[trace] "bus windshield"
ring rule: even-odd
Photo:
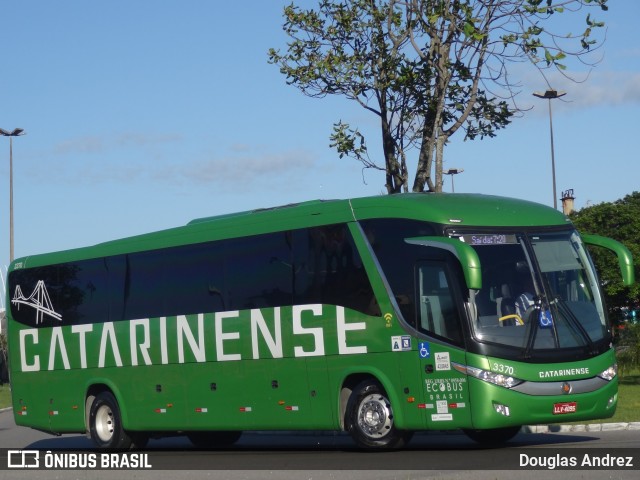
[[[593,266],[578,235],[573,231],[556,233],[532,234],[503,234],[499,233],[463,234],[460,239],[474,247],[478,254],[482,267],[482,288],[470,292],[470,306],[472,331],[476,339],[482,342],[519,347],[530,353],[537,350],[590,347],[608,337],[608,325]]]
[[[595,270],[581,239],[574,229],[550,230],[545,231],[528,229],[451,229],[440,234],[464,242],[476,251],[481,269],[481,288],[466,286],[460,261],[448,248],[450,244],[437,245],[437,228],[419,220],[366,220],[362,225],[390,289],[390,295],[395,299],[397,310],[407,324],[421,334],[462,345],[461,330],[466,317],[469,323],[470,343],[464,342],[468,350],[504,358],[558,361],[568,357],[567,349],[572,349],[571,358],[588,358],[609,348],[610,331]],[[436,306],[442,312],[441,321],[447,328],[437,328],[432,311]],[[469,308],[463,309],[456,306],[464,303]]]

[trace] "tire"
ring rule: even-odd
[[[369,449],[395,449],[403,447],[412,436],[411,432],[402,431],[397,429],[394,424],[394,417],[392,407],[382,386],[377,381],[369,380],[361,383],[354,389],[349,399],[346,412],[346,427],[353,439],[359,447]]]
[[[89,429],[91,438],[98,448],[125,450],[130,449],[133,443],[132,440],[123,428],[121,416],[117,401],[111,392],[106,391],[98,394],[91,405],[89,417]]]
[[[463,430],[466,435],[473,440],[483,445],[492,446],[504,444],[513,438],[520,431],[521,427],[519,426],[514,426],[512,427],[508,427],[492,429],[476,430],[467,429]]]
[[[187,436],[191,442],[196,448],[203,449],[208,449],[226,447],[230,446],[237,442],[242,435],[242,431],[193,431],[187,432]]]

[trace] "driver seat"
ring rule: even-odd
[[[509,284],[503,284],[501,287],[501,294],[502,296],[496,299],[497,303],[497,308],[498,318],[504,317],[508,315],[516,315],[515,302],[511,294],[511,290]],[[515,320],[514,318],[501,322],[501,325],[515,325]]]

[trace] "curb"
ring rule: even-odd
[[[558,433],[581,432],[596,432],[605,431],[628,430],[640,430],[640,422],[622,422],[618,423],[587,424],[565,425],[531,425],[523,426],[521,431],[524,433]]]

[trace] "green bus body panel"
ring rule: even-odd
[[[340,429],[343,424],[341,394],[343,386],[354,387],[363,377],[374,377],[381,383],[394,407],[394,421],[400,429],[489,428],[558,419],[550,413],[554,402],[568,401],[573,395],[534,398],[471,378],[453,368],[457,363],[492,370],[492,360],[432,338],[419,337],[402,323],[357,221],[374,218],[399,218],[420,220],[444,226],[511,227],[559,227],[571,224],[565,216],[553,209],[530,202],[483,195],[453,194],[406,194],[346,200],[318,201],[195,220],[184,226],[68,251],[24,257],[13,262],[10,271],[147,250],[340,223],[348,225],[374,293],[381,316],[369,315],[339,306],[319,304],[184,315],[89,324],[34,328],[13,321],[9,312],[9,350],[15,423],[58,433],[85,431],[85,400],[88,391],[102,384],[113,391],[121,408],[124,428],[135,431],[295,429]],[[604,389],[577,397],[578,415],[565,415],[560,421],[610,415],[605,402],[617,389],[616,379]],[[472,288],[480,286],[479,264],[464,243],[446,238],[430,237],[425,240],[451,248],[463,262],[467,284]],[[519,379],[541,382],[540,372],[564,368],[564,364],[537,364],[493,361],[513,369]],[[577,375],[576,379],[593,377],[615,362],[612,352],[578,364],[589,367],[589,373]],[[513,403],[514,417],[499,417],[488,405],[488,399]],[[430,347],[430,356],[421,356],[423,348]],[[7,291],[7,305],[11,305],[11,292]],[[447,368],[433,367],[438,360]]]
[[[528,395],[504,388],[470,377],[469,384],[473,422],[475,429],[495,428],[499,426],[579,421],[597,418],[610,418],[615,412],[615,405],[608,405],[608,400],[617,394],[618,379],[616,377],[602,388],[588,393],[564,394],[558,385],[557,395]],[[538,364],[510,361],[471,354],[467,354],[467,364],[484,370],[501,373],[507,372],[509,376],[530,382],[554,382],[561,383],[593,378],[608,368],[616,362],[614,352],[610,351],[593,358],[576,362]],[[576,402],[577,408],[573,414],[553,415],[553,404],[568,402]],[[487,407],[488,402],[509,406],[511,417],[506,417]],[[482,407],[472,399],[483,399]]]
[[[90,386],[104,384],[113,391],[123,409],[123,424],[130,430],[246,429],[320,428],[337,429],[340,423],[333,404],[340,392],[329,388],[329,380],[338,385],[355,369],[358,373],[371,373],[389,386],[397,372],[388,365],[388,338],[381,334],[387,326],[381,317],[369,317],[353,312],[342,313],[342,307],[316,305],[303,310],[300,318],[304,331],[293,334],[292,307],[282,307],[278,318],[268,309],[234,312],[229,316],[216,318],[215,314],[188,315],[183,318],[145,319],[95,324],[81,336],[69,326],[49,328],[21,328],[11,334],[20,337],[11,350],[11,361],[14,366],[12,391],[17,423],[57,432],[84,431],[84,399]],[[21,371],[16,365],[24,366],[34,371]],[[47,385],[44,400],[42,385]],[[366,354],[355,354],[366,348]]]
[[[470,378],[469,383],[473,424],[474,429],[487,429],[504,427],[516,425],[529,425],[572,422],[613,417],[615,410],[615,404],[611,407],[607,406],[609,398],[616,397],[618,388],[617,378],[608,383],[605,387],[593,392],[571,395],[560,394],[553,396],[527,396],[517,392],[494,386],[474,378]],[[577,406],[576,412],[562,415],[553,415],[553,404],[575,402]],[[492,403],[504,405],[510,407],[510,416],[506,417],[497,413],[494,409],[488,406]],[[482,407],[472,399],[482,399]]]

